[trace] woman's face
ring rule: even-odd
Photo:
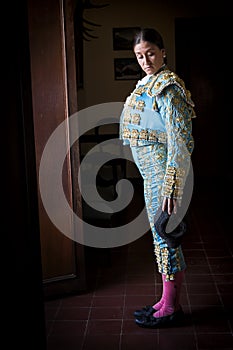
[[[165,49],[159,49],[159,47],[154,44],[151,43],[146,41],[141,41],[139,44],[135,45],[134,50],[137,60],[142,69],[147,75],[156,73],[161,67],[164,63]]]

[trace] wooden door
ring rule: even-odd
[[[77,96],[73,35],[72,1],[52,0],[28,0],[29,29],[33,108],[37,176],[39,176],[40,161],[46,144],[52,133],[65,120],[64,142],[67,148],[67,154],[63,168],[63,188],[69,205],[81,216],[81,202],[78,190],[73,191],[73,172],[77,170],[77,166],[72,166],[79,163],[78,152],[78,144],[70,150],[68,118],[72,114],[77,111]],[[40,231],[42,258],[43,277],[45,296],[53,296],[85,289],[85,266],[83,246],[75,242],[61,232],[51,221],[43,205],[40,190],[38,185]],[[60,155],[53,153],[52,158]],[[74,225],[71,217],[70,225]]]

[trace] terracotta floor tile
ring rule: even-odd
[[[233,348],[233,339],[232,334],[228,333],[229,334],[223,334],[217,333],[219,334],[212,333],[209,333],[205,334],[199,334],[197,335],[197,339],[198,349],[203,350],[232,350]]]
[[[55,318],[57,320],[87,320],[89,316],[90,310],[90,308],[86,307],[63,307],[59,309]]]
[[[145,350],[143,349],[150,350],[154,350],[159,349],[157,332],[155,332],[151,334],[123,334],[121,340],[121,350]]]
[[[217,294],[217,287],[214,282],[204,283],[205,282],[197,284],[195,283],[187,283],[187,289],[188,293],[193,294]]]
[[[190,304],[193,305],[202,305],[207,306],[205,305],[217,306],[221,306],[222,304],[222,303],[218,294],[190,294],[189,292],[189,296]]]
[[[139,295],[135,296],[133,295],[131,296],[127,296],[126,294],[125,301],[125,305],[127,305],[127,307],[133,307],[137,308],[137,309],[142,307],[146,305],[151,305],[151,304],[156,302],[157,301],[157,297],[153,294],[151,295]],[[159,295],[158,297],[160,297]]]
[[[196,340],[194,334],[189,334],[183,333],[177,334],[173,333],[171,334],[168,329],[167,331],[159,334],[159,349],[162,350],[166,350],[170,349],[175,350],[196,350]]]
[[[50,331],[50,336],[56,336],[64,334],[62,335],[66,336],[80,336],[84,335],[85,329],[86,331],[87,321],[85,320],[79,320],[71,321],[63,320],[61,321],[54,321],[52,327]]]
[[[157,329],[153,329],[140,327],[135,323],[134,319],[132,320],[123,320],[122,333],[123,335],[134,334],[141,334],[145,335],[152,334],[157,334],[158,332],[158,330]]]
[[[123,307],[92,307],[91,309],[90,316],[90,320],[94,320],[98,319],[101,320],[112,319],[110,320],[116,319],[121,320],[123,316]]]
[[[124,296],[120,295],[121,296],[96,296],[93,298],[93,302],[92,307],[119,307],[123,305],[124,303]]]
[[[109,283],[109,284],[105,282],[105,284],[97,284],[96,290],[95,293],[95,297],[98,296],[120,296],[125,294],[125,285],[123,284]]]
[[[84,335],[78,336],[74,336],[66,334],[60,334],[62,335],[53,336],[49,337],[49,338],[47,341],[47,348],[50,350],[62,350],[66,349],[73,350],[77,350],[82,349],[83,339],[84,341]]]
[[[69,307],[67,306],[74,307],[90,307],[92,303],[93,298],[93,294],[91,293],[92,294],[85,296],[87,295],[78,295],[64,298],[63,300],[62,298],[62,304],[60,305],[64,306]]]
[[[128,296],[135,295],[155,295],[155,286],[153,285],[127,285],[125,291],[125,292]]]
[[[100,335],[92,335],[88,334],[85,339],[84,344],[82,350],[102,350],[106,349],[107,350],[109,349],[114,350],[119,350],[120,335],[105,334],[104,336]],[[79,350],[78,348],[75,350]]]
[[[98,335],[102,334],[104,337],[106,334],[111,335],[119,335],[121,331],[122,320],[106,320],[100,319],[102,320],[90,320],[88,323],[87,330],[87,334],[90,335]]]

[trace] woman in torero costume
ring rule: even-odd
[[[125,145],[130,145],[134,161],[142,175],[144,186],[144,197],[153,238],[155,254],[159,272],[162,274],[163,292],[160,300],[151,305],[134,312],[136,322],[139,326],[156,328],[174,325],[181,321],[184,315],[179,299],[186,266],[180,243],[176,248],[170,248],[166,242],[155,229],[154,218],[157,210],[162,204],[162,209],[170,215],[175,214],[182,201],[183,190],[190,167],[190,159],[194,144],[192,133],[192,119],[195,115],[193,102],[190,93],[185,87],[184,82],[173,72],[167,66],[166,53],[161,35],[154,29],[146,28],[137,33],[134,40],[133,49],[138,62],[142,69],[147,74],[137,84],[135,88],[125,102],[120,121],[120,137]]]

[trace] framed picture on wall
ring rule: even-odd
[[[132,50],[132,45],[134,36],[139,29],[140,31],[140,27],[126,27],[124,28],[113,28],[113,50]]]
[[[114,72],[115,80],[137,80],[141,78],[142,77],[142,73],[141,68],[138,63],[136,59],[137,58],[115,58],[114,61]]]

